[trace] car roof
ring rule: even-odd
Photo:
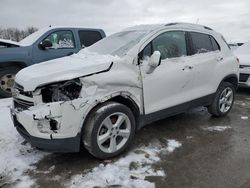
[[[97,28],[88,28],[81,26],[46,26],[48,27],[44,27],[38,30],[43,30],[43,32],[44,32],[54,29],[71,29],[84,30],[99,31],[104,32],[103,29]]]

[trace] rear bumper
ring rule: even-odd
[[[73,152],[79,152],[80,148],[80,143],[81,137],[78,133],[76,137],[59,139],[47,139],[35,137],[29,134],[27,130],[17,121],[16,116],[12,114],[12,117],[14,125],[21,136],[33,146],[42,149],[49,151],[64,153]]]

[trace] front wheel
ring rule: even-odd
[[[105,159],[113,157],[123,152],[129,145],[132,141],[134,137],[135,131],[135,119],[133,114],[130,109],[126,106],[122,104],[114,102],[107,102],[94,109],[91,113],[86,122],[83,126],[83,142],[85,147],[91,154],[97,158],[101,159]]]
[[[5,68],[0,70],[0,96],[3,97],[11,97],[14,90],[14,88],[13,87],[16,73],[21,69],[17,67],[7,67]]]
[[[217,117],[219,117],[227,115],[230,111],[234,103],[235,91],[235,90],[234,86],[230,83],[226,82],[222,82],[217,91],[215,95],[214,99],[212,103],[208,108],[209,113]]]

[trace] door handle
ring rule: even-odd
[[[218,57],[217,60],[218,62],[223,60],[223,57]]]
[[[181,70],[185,71],[186,69],[190,69],[189,70],[193,69],[193,66],[187,65]]]

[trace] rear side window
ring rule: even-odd
[[[82,48],[90,46],[98,41],[102,39],[102,38],[101,34],[97,31],[85,31],[81,30],[83,31],[79,31],[79,35],[81,46]]]
[[[194,54],[199,53],[204,53],[208,52],[213,51],[213,48],[212,43],[210,39],[210,36],[209,35],[195,32],[190,32],[190,35],[192,39],[193,45]]]
[[[184,31],[170,31],[161,34],[158,36],[152,41],[153,51],[160,51],[161,53],[161,57],[162,59],[179,57],[184,56],[188,55],[187,54],[186,44],[185,33]]]

